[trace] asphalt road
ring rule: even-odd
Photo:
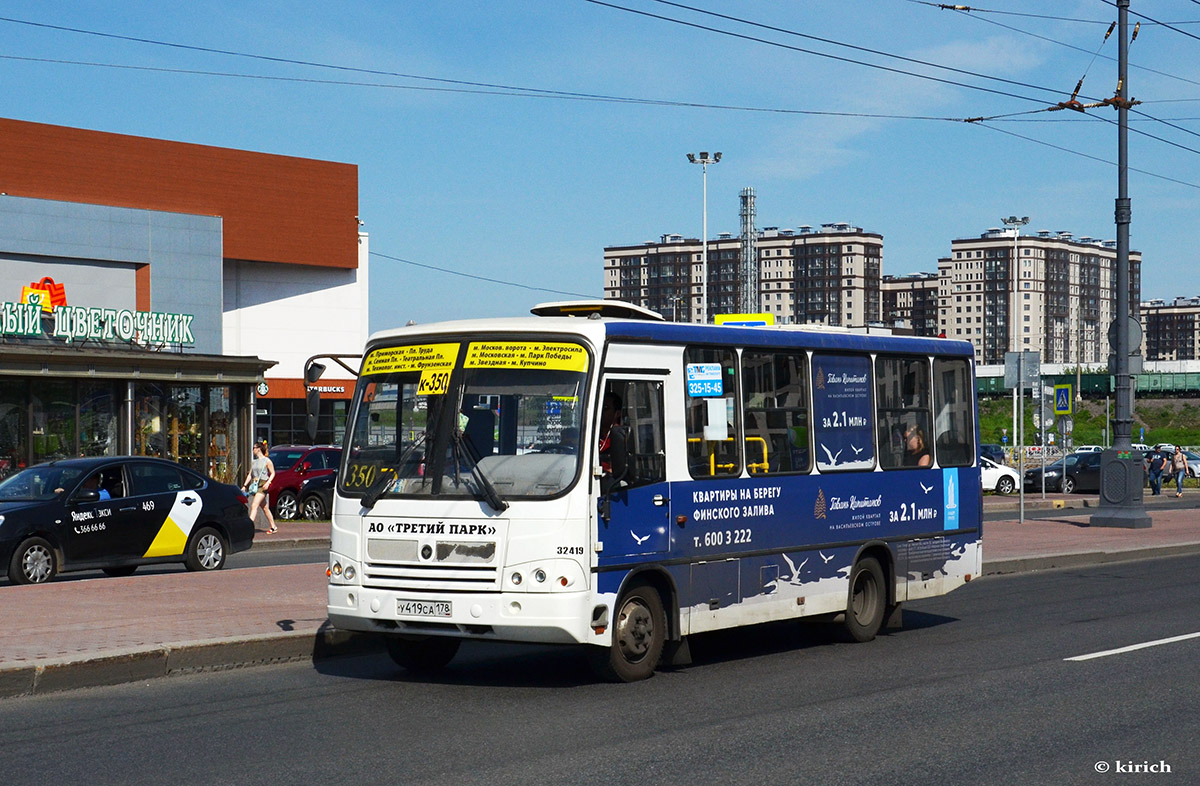
[[[1200,636],[1078,662],[1064,659],[1200,632],[1200,555],[981,579],[944,598],[910,604],[905,628],[866,644],[842,643],[831,624],[777,624],[695,638],[695,664],[631,686],[596,683],[577,648],[467,645],[438,680],[413,679],[379,655],[184,676],[110,687],[0,701],[0,772],[6,784],[263,783],[422,784],[592,783],[601,784],[1099,783],[1121,778],[1120,767],[1168,765],[1177,782],[1200,782]]]

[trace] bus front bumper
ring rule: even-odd
[[[590,624],[598,601],[590,591],[457,593],[446,593],[436,597],[416,593],[343,584],[329,584],[328,589],[328,616],[333,625],[342,630],[386,634],[433,635],[525,642],[611,644],[609,632],[596,633]]]

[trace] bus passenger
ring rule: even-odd
[[[614,428],[620,428],[622,403],[620,397],[611,390],[604,394],[600,420],[599,458],[602,469],[606,472],[612,472],[611,459],[611,451]]]
[[[919,426],[912,424],[905,432],[905,453],[902,465],[906,467],[914,467],[929,468],[932,463],[932,458],[927,445],[924,432]]]

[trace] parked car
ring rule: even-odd
[[[269,502],[277,518],[284,520],[293,520],[300,514],[300,485],[303,480],[333,473],[340,462],[341,448],[336,446],[283,445],[270,448],[268,455],[274,466],[276,474],[269,490]]]
[[[1100,483],[1100,467],[1102,456],[1101,452],[1087,452],[1070,454],[1045,466],[1045,488],[1049,491],[1057,491],[1069,494],[1078,491],[1098,491]],[[1024,485],[1026,490],[1040,490],[1042,486],[1042,466],[1036,466],[1025,471],[1024,476]]]
[[[336,472],[306,479],[300,485],[298,494],[301,514],[305,518],[311,520],[324,520],[329,518],[332,507],[333,492],[337,477]]]
[[[996,444],[981,444],[979,450],[980,456],[984,457],[997,464],[1002,466],[1006,464],[1006,453],[1002,445]]]
[[[981,456],[979,460],[981,471],[981,482],[984,490],[993,490],[1000,494],[1010,494],[1016,489],[1021,477],[1016,470],[993,461],[985,456]]]
[[[168,460],[128,456],[72,459],[49,462],[25,469],[0,482],[0,566],[6,566],[9,580],[18,584],[43,583],[61,572],[100,568],[109,576],[128,576],[143,564],[181,562],[196,572],[222,569],[228,554],[249,549],[255,533],[247,512],[247,498],[239,488],[210,479]]]
[[[1095,445],[1079,445],[1073,451],[1078,454],[1085,453],[1098,453],[1104,450],[1103,446]]]

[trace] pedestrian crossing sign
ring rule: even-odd
[[[1054,415],[1068,415],[1072,414],[1072,406],[1071,385],[1067,384],[1054,386],[1054,394],[1055,404]]]

